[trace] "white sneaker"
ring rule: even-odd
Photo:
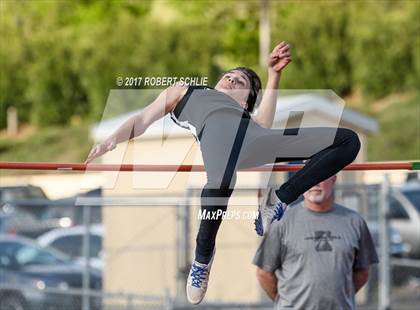
[[[254,221],[256,233],[260,236],[262,236],[267,232],[270,225],[275,221],[279,221],[282,217],[285,211],[286,211],[287,205],[280,200],[276,194],[274,188],[269,188],[268,191],[260,202],[258,212],[258,217]]]
[[[186,289],[186,293],[188,301],[192,304],[199,304],[203,299],[206,293],[208,285],[210,271],[215,254],[215,250],[209,263],[210,264],[203,264],[193,261],[187,281]]]

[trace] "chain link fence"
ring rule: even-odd
[[[255,283],[251,290],[258,291],[256,301],[230,302],[209,297],[202,305],[192,306],[185,303],[185,281],[189,268],[198,218],[192,215],[198,211],[198,204],[188,205],[188,200],[182,201],[177,200],[170,206],[164,206],[160,208],[167,218],[163,224],[171,229],[171,238],[164,244],[147,244],[147,231],[143,229],[137,239],[143,241],[107,251],[108,247],[96,244],[92,228],[90,207],[84,207],[81,233],[78,238],[80,262],[74,256],[64,269],[52,264],[45,264],[43,270],[41,262],[52,262],[55,252],[45,254],[35,239],[20,240],[18,235],[2,234],[0,249],[0,310],[61,309],[59,310],[141,309],[272,309],[272,305]],[[335,197],[337,202],[359,211],[367,221],[378,247],[378,253],[382,253],[379,265],[371,269],[368,283],[357,295],[358,309],[417,309],[420,302],[420,260],[407,255],[404,241],[392,225],[392,210],[393,189],[382,184],[376,185],[359,184],[355,185],[342,185],[338,184],[335,189]],[[147,293],[148,281],[153,279],[142,279],[139,290],[132,290],[133,285],[117,290],[113,289],[113,282],[123,281],[127,274],[119,274],[117,269],[112,271],[113,276],[109,278],[109,270],[104,262],[111,258],[110,262],[139,254],[152,254],[157,258],[151,269],[168,269],[162,281],[162,289],[160,294],[142,293],[142,286]],[[220,246],[220,252],[245,249],[252,252],[255,248],[255,242],[238,242]],[[17,262],[33,259],[39,262],[38,267],[18,267]],[[252,228],[238,225],[237,230],[242,230],[245,238],[253,234]],[[12,247],[3,242],[21,241],[24,245]],[[71,249],[75,244],[68,238],[63,249]],[[382,240],[387,240],[386,251],[388,258],[384,259]],[[153,233],[157,233],[160,229],[157,225],[151,225]],[[103,260],[103,265],[95,265],[94,258]],[[385,223],[387,228],[385,233],[380,223]],[[244,295],[248,287],[241,282],[238,286],[244,285]],[[12,261],[11,254],[16,254],[16,261]],[[383,208],[384,202],[391,209]],[[148,222],[152,223],[153,219],[148,217]],[[197,195],[192,190],[189,195]],[[148,212],[161,212],[154,209]],[[145,208],[144,218],[148,216]],[[132,266],[133,273],[137,266]],[[101,235],[105,239],[109,235]],[[108,207],[104,204],[103,211]]]

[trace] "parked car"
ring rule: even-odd
[[[9,215],[8,218],[15,217],[15,221],[9,221],[8,230],[17,234],[26,236],[32,238],[36,238],[42,234],[53,229],[69,227],[83,223],[83,207],[76,205],[78,197],[101,197],[101,189],[96,189],[88,192],[65,198],[54,200],[50,200],[45,194],[41,188],[33,185],[26,185],[24,186],[16,186],[0,187],[0,215]],[[90,223],[100,223],[102,219],[100,206],[91,206]]]
[[[33,214],[36,218],[40,218],[47,208],[50,202],[50,200],[41,188],[37,186],[29,185],[24,185],[20,186],[12,186],[0,187],[0,205],[5,209],[4,211],[9,213],[13,211],[13,208],[19,208],[19,209]]]
[[[31,232],[33,229],[37,229],[37,226],[39,226],[39,222],[37,220],[33,215],[25,211],[15,210],[10,213],[0,212],[0,233],[16,234],[21,231]]]
[[[64,198],[55,200],[50,202],[50,205],[44,216],[45,219],[55,219],[67,225],[67,226],[62,225],[61,227],[68,227],[72,226],[83,225],[83,206],[78,205],[78,198],[84,197],[95,198],[101,198],[102,194],[102,188],[98,188],[87,192],[69,197]],[[102,209],[100,205],[90,205],[90,213],[89,224],[98,224],[102,223]]]
[[[48,208],[50,201],[42,189],[39,187],[31,185],[23,185],[19,186],[14,186],[0,187],[0,215],[4,223],[7,223],[7,228],[2,230],[4,232],[11,232],[30,237],[35,237],[57,226],[57,222],[53,221],[43,220],[42,218]]]
[[[0,309],[20,310],[25,309],[80,309],[81,301],[81,296],[66,294],[66,290],[73,288],[79,289],[82,288],[82,282],[83,268],[66,255],[55,250],[42,247],[32,240],[23,237],[6,235],[0,235]],[[102,275],[97,271],[93,269],[90,272],[90,289],[99,290],[102,288]],[[97,298],[90,299],[91,309],[100,309],[100,300]],[[63,294],[51,293],[50,289],[61,290]]]
[[[390,221],[390,226],[400,234],[404,243],[409,245],[408,254],[411,258],[420,259],[420,182],[411,182],[397,188],[393,188],[390,200],[390,211],[389,215]]]
[[[74,298],[70,295],[60,294],[50,294],[45,291],[45,288],[48,284],[48,288],[55,288],[63,291],[64,294],[68,287],[66,281],[61,281],[57,279],[50,279],[46,282],[47,279],[15,272],[15,271],[3,268],[2,264],[0,264],[0,309],[14,310],[47,309],[71,309],[72,303]]]
[[[402,257],[407,255],[408,250],[408,246],[404,243],[402,238],[398,231],[391,227],[389,227],[388,236],[389,234],[389,254],[394,257]],[[372,222],[368,221],[367,224],[378,253],[380,251],[379,247],[380,239],[379,226],[377,222]]]
[[[31,199],[48,199],[44,191],[40,187],[31,185],[23,185],[19,186],[12,186],[0,187],[0,203],[20,201]]]
[[[71,228],[61,229],[55,229],[40,236],[37,240],[40,245],[44,247],[52,247],[74,258],[80,264],[84,265],[85,260],[83,256],[83,237],[85,233],[85,229],[84,226],[76,226]],[[90,244],[89,261],[92,267],[102,270],[104,266],[102,243],[104,232],[103,226],[98,224],[90,226],[90,237],[89,242]]]

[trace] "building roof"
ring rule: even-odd
[[[294,95],[280,96],[278,99],[274,123],[280,122],[288,117],[288,113],[284,113],[293,110],[303,110],[306,112],[315,112],[326,117],[331,118],[341,117],[340,122],[343,125],[349,126],[365,133],[370,133],[378,131],[379,128],[376,120],[365,115],[344,107],[345,103],[342,99],[335,95],[330,98],[316,94],[301,94],[299,95]]]

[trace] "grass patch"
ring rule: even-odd
[[[410,98],[396,98],[384,108],[378,111],[374,115],[378,121],[380,128],[378,133],[370,135],[367,140],[368,146],[368,157],[369,161],[414,160],[420,159],[420,94],[418,93]]]
[[[86,125],[77,125],[79,126],[61,127],[51,127],[39,129],[34,131],[30,134],[20,138],[0,137],[0,161],[38,162],[65,162],[82,163],[85,159],[92,146],[92,142],[89,135],[89,127]],[[2,170],[0,174],[27,174],[29,171],[21,170]]]

